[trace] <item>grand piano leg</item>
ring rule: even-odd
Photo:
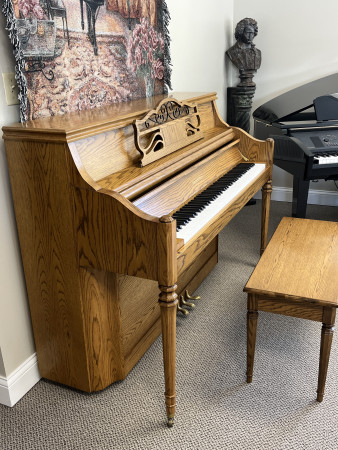
[[[307,205],[309,187],[310,181],[301,179],[295,176],[294,175],[293,182],[293,188],[292,211],[292,217],[305,218]]]
[[[158,280],[160,292],[159,299],[161,314],[162,333],[163,355],[165,386],[165,397],[167,417],[167,423],[170,428],[174,423],[176,401],[175,384],[176,362],[176,322],[178,299],[176,292],[177,286],[177,262],[176,239],[176,222],[171,216],[163,216],[160,220],[157,239],[159,266],[159,273]]]
[[[261,245],[260,254],[262,255],[266,247],[267,243],[268,228],[270,209],[271,197],[272,187],[272,183],[269,179],[262,188],[262,207],[261,230]]]

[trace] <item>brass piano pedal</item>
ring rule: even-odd
[[[195,306],[195,304],[191,302],[187,302],[184,298],[182,295],[180,301],[181,305],[186,306],[190,308],[194,308]]]
[[[185,296],[184,294],[185,300],[199,300],[202,298],[199,295],[195,296],[190,296],[187,289],[186,291],[185,289]]]
[[[189,314],[189,311],[182,307],[182,301],[184,301],[184,299],[182,295],[179,298],[179,302],[177,306],[177,312],[181,312],[182,314],[187,315]]]

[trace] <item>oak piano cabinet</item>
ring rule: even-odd
[[[88,392],[101,390],[115,381],[123,379],[162,331],[166,404],[168,425],[173,425],[175,408],[176,317],[178,296],[188,288],[193,292],[217,263],[217,241],[219,232],[259,189],[263,188],[262,228],[261,251],[266,245],[271,185],[273,142],[256,140],[238,128],[231,128],[218,116],[215,94],[178,93],[141,99],[100,108],[41,119],[3,127],[4,138],[40,373],[42,377]]]

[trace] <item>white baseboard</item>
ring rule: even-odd
[[[308,196],[308,204],[312,204],[330,206],[338,206],[338,190],[336,191],[318,190],[310,189]],[[273,187],[272,191],[271,200],[288,202],[292,202],[292,188],[278,187]],[[261,190],[255,194],[254,198],[258,199],[262,199]]]
[[[0,377],[0,404],[12,407],[39,381],[41,377],[38,370],[36,353],[30,357],[6,378]]]

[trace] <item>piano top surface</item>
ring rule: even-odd
[[[309,108],[313,105],[313,100],[317,97],[338,92],[338,73],[336,74],[330,75],[305,84],[282,94],[270,100],[259,107],[252,113],[254,118],[271,124],[272,123],[281,121],[286,118],[296,114]]]
[[[66,114],[40,118],[23,123],[16,123],[2,127],[5,136],[15,135],[16,131],[25,132],[30,134],[47,132],[58,136],[58,139],[64,139],[69,142],[112,129],[122,127],[132,123],[133,120],[141,118],[158,105],[163,99],[175,99],[182,101],[193,102],[199,100],[209,101],[216,99],[216,93],[196,92],[170,92],[172,93],[159,95],[152,97],[137,99],[126,102],[116,103],[102,107],[81,111],[77,111]]]

